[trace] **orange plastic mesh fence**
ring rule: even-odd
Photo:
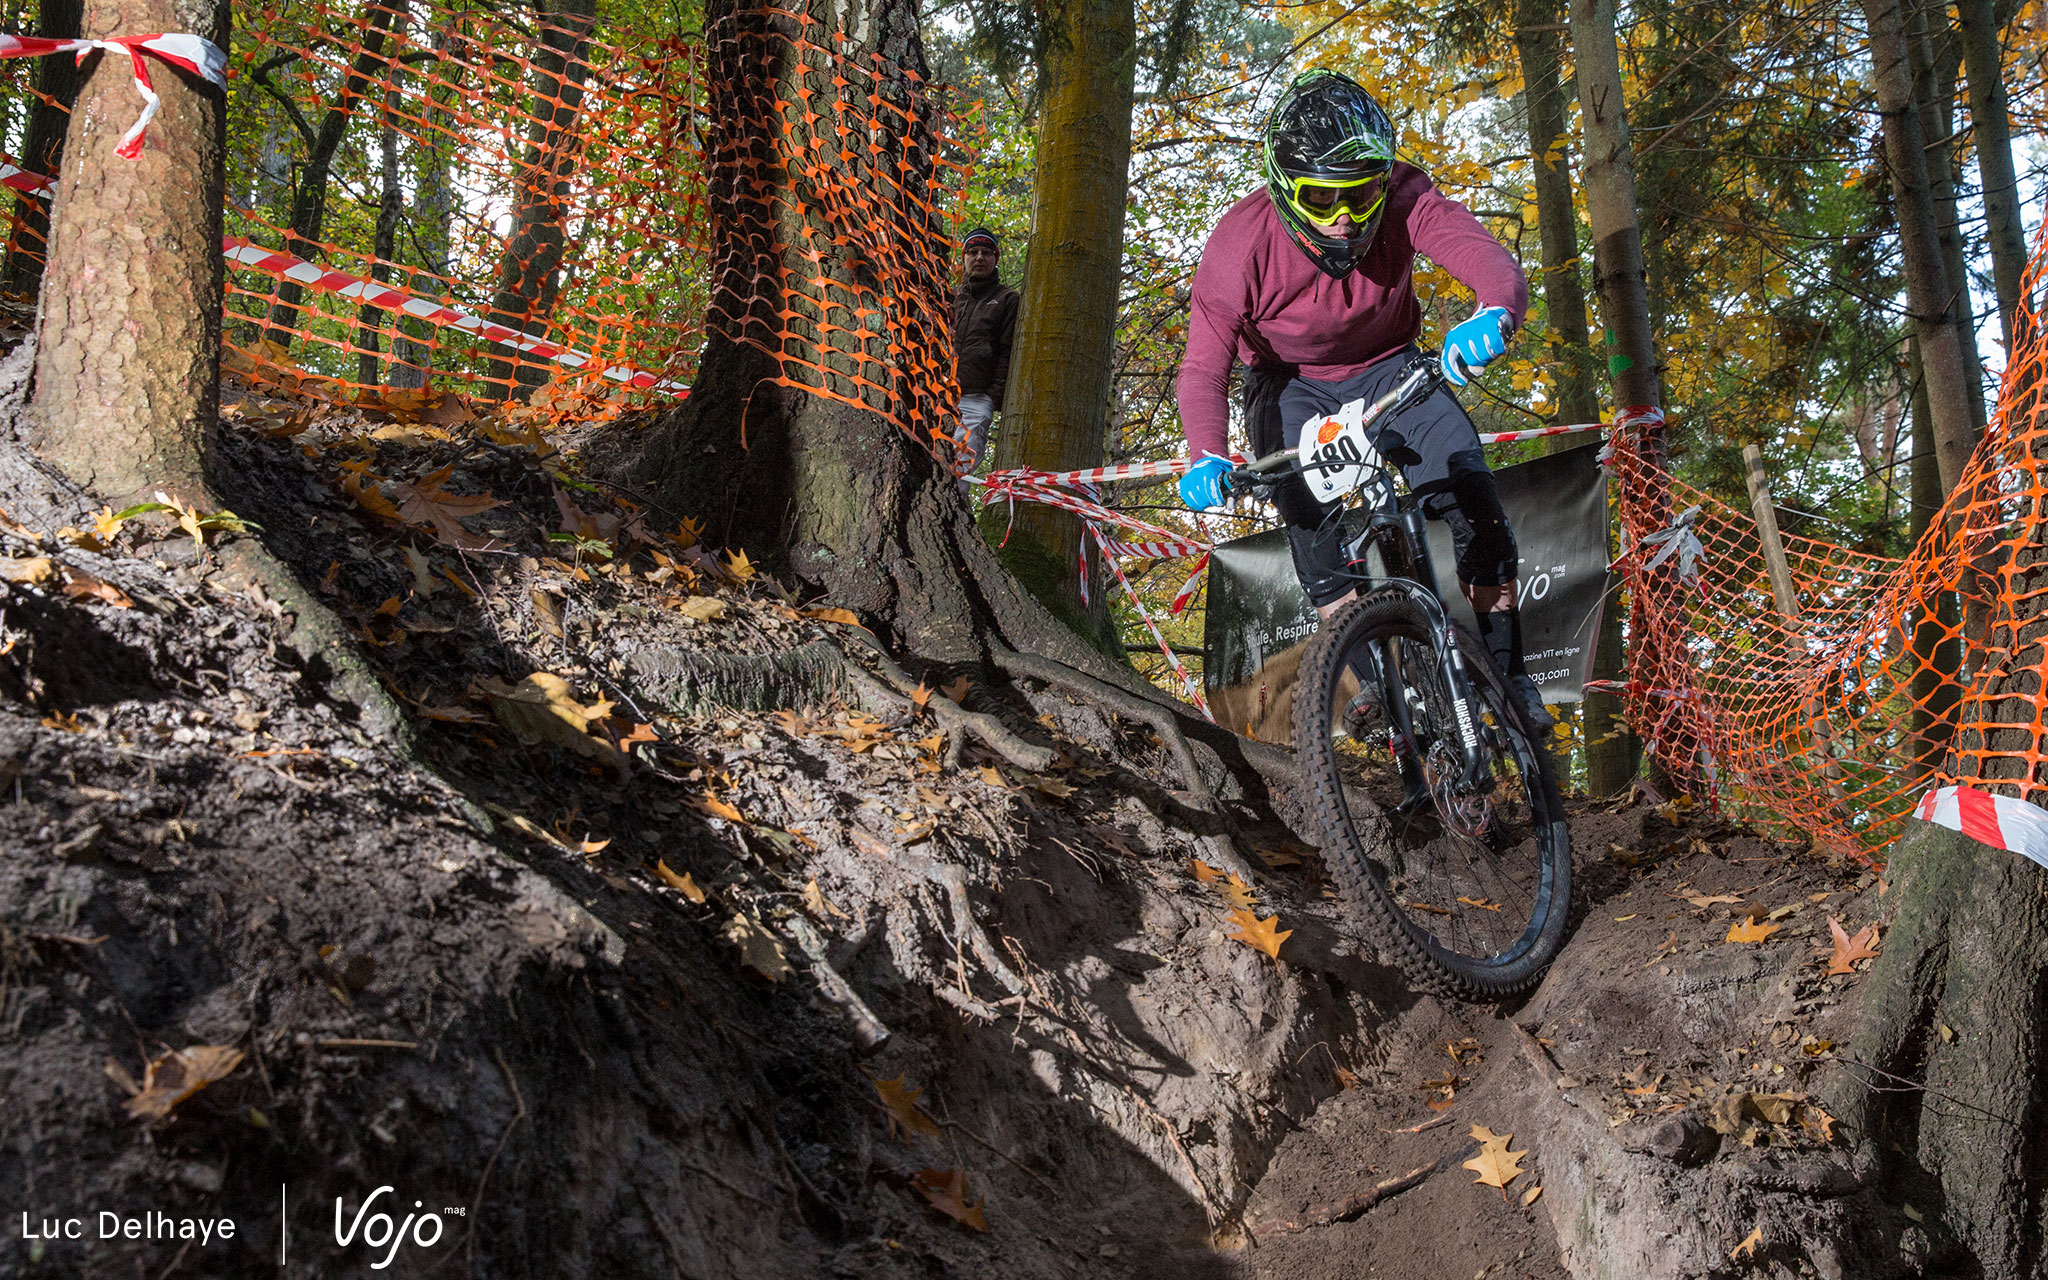
[[[919,78],[799,12],[753,10],[705,36],[612,43],[594,37],[593,4],[556,0],[542,17],[451,0],[273,0],[239,9],[230,59],[227,336],[230,365],[247,375],[338,398],[370,388],[431,386],[497,398],[567,385],[620,402],[674,397],[693,380],[706,337],[715,332],[773,354],[785,385],[875,408],[929,447],[953,426],[948,272],[953,227],[938,202],[964,186],[966,151],[941,137],[947,118]],[[0,138],[18,135],[33,103],[34,65],[0,62],[0,99],[15,106],[15,128],[0,114]],[[12,200],[11,251],[41,255],[26,196]],[[714,264],[713,189],[724,192],[718,208],[734,255]]]
[[[1658,443],[1649,429],[1627,428],[1613,442],[1625,551],[1619,567],[1630,596],[1628,665],[1623,695],[1628,721],[1665,772],[1694,795],[1768,831],[1836,852],[1873,855],[1898,837],[1918,797],[1930,786],[1964,781],[2044,803],[2042,675],[2048,668],[2048,616],[2033,620],[2048,592],[2048,469],[2048,413],[2040,395],[2048,354],[2038,311],[2029,310],[2008,363],[1994,421],[1944,508],[1906,560],[1895,560],[1788,535],[1783,540],[1796,595],[1796,618],[1787,618],[1777,605],[1753,514],[1675,481],[1657,465]],[[2038,297],[2045,263],[2037,253],[2025,297]]]

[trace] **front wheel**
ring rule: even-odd
[[[1482,646],[1462,629],[1453,629],[1476,703],[1471,708],[1489,765],[1475,786],[1462,769],[1452,698],[1421,606],[1405,596],[1374,596],[1355,601],[1326,622],[1304,656],[1294,710],[1294,742],[1330,871],[1352,911],[1419,987],[1471,1000],[1507,997],[1533,987],[1562,945],[1568,914],[1571,862],[1568,828],[1548,757],[1532,740],[1521,705]],[[1361,707],[1356,691],[1361,676],[1379,686],[1378,707]],[[1341,731],[1347,724],[1370,740],[1354,739]],[[1383,818],[1388,812],[1401,816],[1392,829]],[[1398,768],[1386,767],[1390,747]]]

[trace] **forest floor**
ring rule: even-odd
[[[1597,1274],[1615,1256],[1669,1260],[1637,1275],[1846,1274],[1763,1220],[1760,1202],[1791,1187],[1827,1215],[1835,1135],[1812,1089],[1831,1071],[1860,975],[1829,975],[1835,917],[1855,933],[1882,907],[1878,877],[1647,799],[1574,807],[1580,920],[1542,988],[1513,1007],[1457,1006],[1418,996],[1351,931],[1314,853],[1269,810],[1235,813],[1252,855],[1234,875],[1203,864],[1205,821],[1154,733],[1045,686],[872,662],[832,602],[794,600],[735,549],[707,550],[678,515],[643,509],[577,472],[573,437],[415,397],[340,413],[241,387],[225,411],[216,488],[300,585],[283,591],[225,536],[165,511],[99,521],[0,441],[0,1086],[0,1276],[269,1275],[360,1275],[393,1249],[395,1275],[1548,1277]],[[108,1211],[236,1220],[232,1240],[23,1239],[37,1223]],[[339,696],[353,661],[308,619],[337,616],[411,726],[395,733]],[[418,1232],[373,1250],[347,1220],[382,1186]],[[974,716],[1044,754],[1024,769],[976,736]],[[1496,1188],[1475,1125],[1508,1139]],[[1277,919],[1277,956],[1247,939]]]

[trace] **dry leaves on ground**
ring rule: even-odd
[[[934,1208],[974,1231],[987,1232],[987,1227],[983,1208],[987,1198],[970,1204],[966,1199],[965,1174],[960,1168],[946,1171],[924,1169],[913,1177],[912,1185]]]
[[[472,533],[460,524],[460,520],[501,505],[501,501],[489,495],[457,495],[443,492],[441,487],[452,472],[451,463],[410,484],[400,483],[391,488],[397,499],[396,508],[397,518],[408,524],[433,528],[439,541],[449,546],[471,551],[487,550],[495,545],[490,538]]]
[[[488,677],[477,680],[475,689],[490,697],[496,719],[527,745],[544,743],[567,747],[583,755],[609,762],[618,760],[618,752],[608,741],[589,735],[591,725],[609,716],[612,704],[606,700],[586,706],[575,699],[565,678],[541,670],[533,673],[514,686]]]
[[[1482,1144],[1481,1151],[1473,1158],[1464,1162],[1462,1168],[1476,1172],[1475,1185],[1486,1185],[1500,1189],[1505,1200],[1507,1186],[1521,1175],[1520,1162],[1528,1156],[1528,1151],[1510,1151],[1513,1133],[1495,1134],[1485,1126],[1475,1124],[1468,1135]]]
[[[706,900],[705,892],[695,883],[692,875],[687,873],[679,875],[668,866],[665,861],[658,859],[656,867],[657,874],[664,884],[679,891],[691,902],[702,905]]]
[[[723,935],[740,949],[742,962],[773,982],[783,981],[793,972],[780,941],[756,920],[742,912],[734,915],[723,928]]]
[[[1740,943],[1754,944],[1763,942],[1783,926],[1773,924],[1759,923],[1754,915],[1751,915],[1731,926],[1726,936],[1725,941]]]
[[[1727,1255],[1732,1260],[1742,1257],[1753,1258],[1757,1245],[1762,1242],[1763,1235],[1760,1223]]]
[[[1873,958],[1880,954],[1877,946],[1878,926],[1874,921],[1852,936],[1848,934],[1839,920],[1831,916],[1829,920],[1834,946],[1827,970],[1829,976],[1855,973],[1854,962],[1861,959]]]
[[[939,1126],[915,1105],[924,1090],[907,1086],[904,1075],[893,1079],[885,1080],[871,1078],[871,1082],[889,1114],[892,1135],[910,1136],[914,1135],[936,1137],[941,1131]]]
[[[1279,930],[1277,916],[1259,920],[1251,909],[1241,908],[1231,912],[1227,919],[1236,928],[1225,936],[1263,953],[1277,962],[1281,945],[1294,930]]]
[[[226,1046],[201,1045],[170,1051],[147,1063],[143,1082],[125,1106],[130,1117],[152,1119],[160,1118],[208,1085],[224,1078],[236,1069],[245,1056],[241,1050]],[[109,1060],[109,1073],[119,1081],[128,1081],[125,1073]]]

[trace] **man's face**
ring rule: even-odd
[[[972,281],[984,280],[996,274],[999,254],[996,248],[978,243],[967,248],[964,253],[964,274],[966,279]]]

